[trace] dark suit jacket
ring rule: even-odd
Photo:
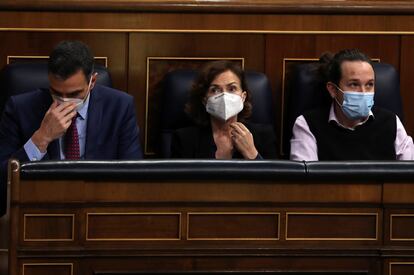
[[[85,151],[84,158],[90,160],[133,159],[142,159],[142,152],[139,141],[139,131],[136,119],[134,104],[131,96],[123,92],[104,86],[96,85],[91,92],[89,101]],[[7,101],[0,125],[0,161],[1,165],[0,188],[0,214],[5,211],[6,169],[8,159],[12,157],[22,161],[29,161],[23,146],[40,126],[42,119],[52,103],[52,99],[48,90],[37,90],[12,97]],[[57,160],[61,158],[58,139],[49,144],[44,160]]]
[[[175,131],[172,136],[171,153],[171,158],[215,158],[216,146],[213,139],[211,127],[187,127]],[[255,146],[260,155],[265,159],[274,159],[277,157],[276,142],[275,134],[273,128],[269,125],[265,125],[249,123],[244,123],[253,136]],[[243,158],[241,154],[237,151],[233,154],[233,158]]]

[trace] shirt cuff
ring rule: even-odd
[[[46,152],[44,153],[40,152],[40,151],[34,143],[33,143],[32,139],[29,139],[24,146],[24,149],[30,161],[36,161],[40,160],[45,156]]]

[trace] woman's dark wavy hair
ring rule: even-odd
[[[243,110],[238,115],[238,120],[244,122],[250,117],[252,110],[251,97],[246,83],[245,74],[241,67],[237,64],[233,62],[225,60],[207,62],[202,68],[191,90],[189,100],[186,105],[185,111],[197,125],[206,126],[210,124],[210,116],[206,111],[203,101],[213,80],[220,74],[227,71],[231,71],[239,78],[241,85],[241,89],[246,92],[246,97]]]

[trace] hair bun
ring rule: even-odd
[[[334,56],[334,54],[330,52],[326,52],[322,54],[319,58],[319,62],[323,64],[328,64],[333,60]]]

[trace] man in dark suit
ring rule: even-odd
[[[126,93],[107,87],[96,85],[97,74],[93,72],[94,58],[88,46],[78,41],[63,41],[57,45],[50,55],[48,66],[49,90],[37,90],[20,95],[12,97],[7,102],[0,125],[0,160],[1,164],[0,189],[0,215],[5,212],[6,171],[8,158],[14,158],[23,161],[72,159],[107,159],[142,159],[142,152],[139,140],[139,131],[132,97]]]

